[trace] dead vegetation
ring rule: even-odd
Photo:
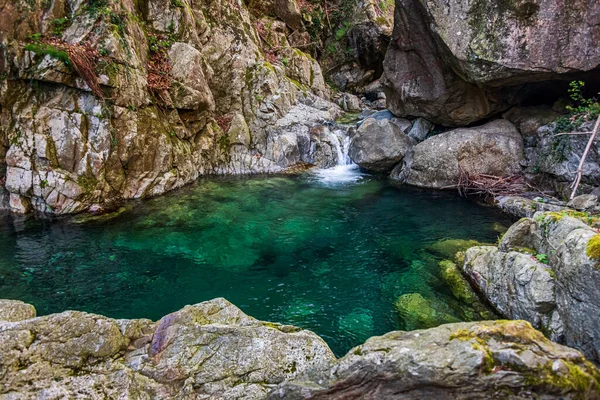
[[[38,44],[45,47],[47,53],[51,51],[47,49],[52,49],[53,51],[66,53],[68,56],[68,63],[83,80],[97,97],[103,99],[104,95],[99,82],[96,70],[100,57],[99,52],[87,43],[69,44],[58,38],[51,38],[40,41]],[[44,47],[39,48],[44,49]]]
[[[531,187],[522,176],[516,175],[504,177],[484,174],[473,174],[459,167],[459,177],[457,185],[457,189],[462,196],[474,195],[486,198],[494,198],[500,196],[511,196],[521,195],[526,192],[530,191]]]

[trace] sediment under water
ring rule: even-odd
[[[361,174],[350,165],[297,177],[283,176],[202,179],[196,184],[162,197],[138,203],[121,214],[89,220],[79,217],[50,220],[3,215],[0,221],[0,298],[18,299],[34,304],[41,315],[73,309],[96,313],[115,318],[149,318],[155,320],[186,305],[224,296],[247,313],[259,319],[295,325],[312,330],[324,338],[339,356],[369,337],[397,329],[411,328],[395,313],[394,302],[401,294],[416,293],[445,305],[452,316],[460,320],[466,318],[440,276],[438,264],[440,258],[428,247],[442,239],[473,239],[490,242],[497,241],[497,224],[509,225],[512,220],[495,209],[477,205],[452,193],[391,186],[386,179]]]

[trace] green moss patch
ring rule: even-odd
[[[586,255],[591,259],[600,261],[600,234],[597,234],[590,239],[586,247]]]
[[[70,61],[68,53],[55,47],[51,45],[38,43],[33,43],[25,46],[24,48],[25,50],[33,52],[38,55],[44,56],[48,55],[53,58],[57,59],[64,62],[65,64],[69,65]]]

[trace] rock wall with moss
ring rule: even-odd
[[[329,100],[329,91],[318,62],[300,49],[291,47],[288,37],[294,30],[293,21],[284,16],[284,20],[268,17],[272,26],[267,39],[260,28],[263,20],[249,13],[245,4],[238,0],[200,1],[196,0],[148,1],[122,0],[2,0],[0,7],[0,205],[17,212],[33,210],[58,214],[106,208],[110,202],[156,195],[181,186],[204,174],[217,173],[233,174],[281,171],[303,163],[322,165],[335,164],[335,135],[327,129],[313,129],[336,116],[339,111]],[[284,58],[270,58],[266,40],[276,41]]]

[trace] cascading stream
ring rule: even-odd
[[[333,167],[325,169],[319,169],[315,171],[315,175],[320,182],[330,186],[341,184],[355,183],[361,180],[364,176],[357,165],[353,163],[349,156],[349,150],[351,139],[348,133],[348,129],[337,128],[332,132],[328,131],[331,143],[335,149],[337,154],[337,165]]]

